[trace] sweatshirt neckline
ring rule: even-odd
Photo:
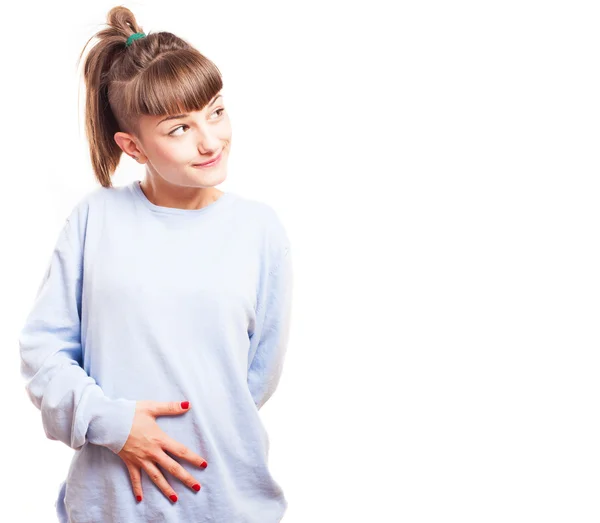
[[[203,207],[198,209],[186,209],[160,206],[155,204],[149,200],[141,188],[139,180],[134,180],[131,185],[133,191],[141,202],[150,210],[154,212],[166,214],[194,216],[208,214],[223,206],[224,203],[233,197],[233,193],[228,192],[224,192],[218,199]]]

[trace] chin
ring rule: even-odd
[[[226,170],[222,170],[214,173],[204,173],[201,175],[197,174],[188,178],[186,185],[197,187],[213,187],[218,185],[222,183],[226,180],[227,176]]]

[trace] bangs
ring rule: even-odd
[[[125,88],[124,97],[125,113],[130,117],[145,115],[155,116],[170,115],[202,110],[223,87],[220,72],[214,64],[192,49],[180,49],[175,51],[164,53],[130,84]]]

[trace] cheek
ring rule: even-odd
[[[190,143],[186,144],[186,140],[182,139],[178,140],[174,139],[169,143],[167,143],[160,148],[158,155],[161,161],[167,163],[179,163],[186,160],[186,151],[189,151]]]
[[[229,117],[227,114],[227,118],[222,121],[219,130],[219,134],[220,138],[224,141],[228,141],[231,139],[232,131],[231,125],[230,122]]]

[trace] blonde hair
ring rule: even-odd
[[[96,178],[103,187],[112,187],[111,177],[118,165],[123,152],[114,139],[114,133],[121,131],[139,136],[139,115],[169,115],[201,110],[223,87],[222,76],[217,66],[184,40],[169,32],[149,33],[125,46],[130,35],[144,32],[129,9],[123,6],[112,7],[107,16],[107,28],[99,31],[88,40],[79,57],[79,63],[90,41],[95,37],[99,40],[90,50],[84,62],[83,75],[86,90],[85,109],[85,131],[88,142],[92,166]]]

